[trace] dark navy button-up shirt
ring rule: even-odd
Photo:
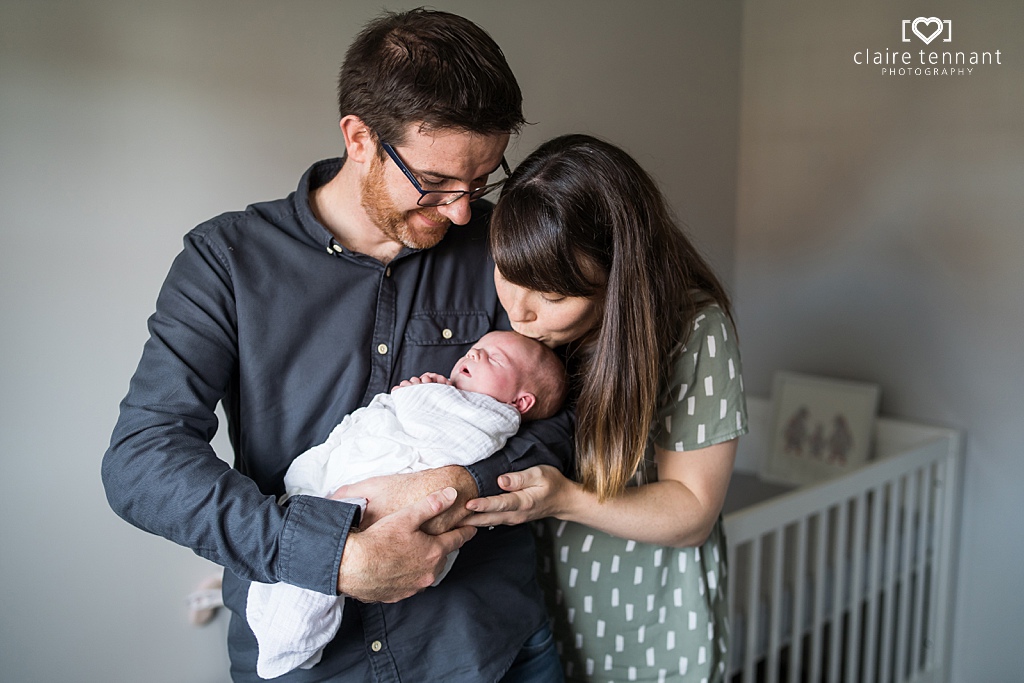
[[[256,642],[244,619],[248,581],[283,582],[334,595],[341,556],[357,508],[340,502],[302,496],[278,506],[285,471],[296,455],[323,441],[343,417],[406,378],[429,371],[445,374],[478,338],[494,327],[509,329],[493,286],[486,236],[489,205],[477,201],[470,224],[451,227],[440,244],[428,250],[403,249],[389,265],[343,248],[314,216],[309,204],[310,191],[332,179],[344,162],[338,158],[314,164],[291,196],[220,216],[191,230],[160,292],[140,364],[132,380],[103,463],[105,490],[114,510],[131,523],[172,540],[225,567],[224,600],[233,613],[228,640],[235,680],[255,680]],[[450,574],[437,586],[396,604],[367,604],[346,600],[342,627],[317,666],[285,675],[281,681],[493,681],[507,669],[523,642],[546,620],[535,578],[532,538],[525,527],[483,530],[463,548]],[[566,414],[528,424],[496,455],[470,468],[482,495],[496,494],[499,473],[548,462],[564,469],[571,452],[571,418]],[[217,457],[209,444],[218,425],[213,409],[222,400],[234,453],[233,469]]]

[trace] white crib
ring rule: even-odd
[[[960,434],[955,431],[881,418],[876,423],[872,462],[837,479],[792,489],[758,480],[761,459],[767,452],[771,405],[765,399],[749,398],[750,434],[742,438],[724,517],[730,567],[727,587],[730,604],[731,647],[729,680],[735,683],[758,681],[874,683],[944,682],[948,679],[954,575],[959,520]]]

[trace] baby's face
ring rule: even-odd
[[[450,379],[455,387],[463,390],[487,394],[500,401],[508,403],[513,401],[522,388],[522,378],[526,376],[533,349],[530,345],[537,343],[512,332],[491,332],[480,339],[469,352],[456,363]]]

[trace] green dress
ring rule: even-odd
[[[534,526],[538,537],[540,572],[567,681],[627,682],[632,681],[723,681],[729,647],[726,599],[726,547],[720,517],[706,542],[701,547],[671,548],[621,539],[579,524],[550,519]],[[716,304],[700,311],[686,344],[676,352],[672,376],[663,385],[656,424],[652,426],[645,466],[646,481],[656,480],[653,444],[670,451],[693,451],[736,438],[748,430],[736,334],[728,318]]]

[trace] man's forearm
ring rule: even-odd
[[[453,505],[440,514],[426,521],[423,526],[425,532],[436,535],[457,527],[459,522],[470,513],[464,508],[467,501],[477,496],[478,488],[472,475],[463,466],[452,465],[417,472],[374,477],[340,488],[330,496],[334,499],[355,497],[367,499],[367,505],[360,524],[361,529],[366,530],[382,518],[425,498],[431,493],[450,487],[456,490],[457,498]]]
[[[426,480],[422,485],[429,490],[438,490],[446,486],[454,488],[458,495],[452,506],[440,514],[428,520],[421,526],[425,532],[436,535],[457,527],[470,513],[465,507],[466,502],[476,497],[478,493],[478,487],[475,480],[468,470],[461,466],[450,466],[432,470],[428,470]]]
[[[214,410],[232,381],[237,363],[233,298],[227,284],[231,281],[220,260],[210,255],[207,242],[190,234],[183,252],[176,258],[158,299],[156,312],[149,321],[150,336],[120,412],[101,472],[111,508],[130,523],[187,547],[245,579],[269,582],[283,581],[333,595],[338,564],[356,507],[322,499],[295,500],[282,508],[251,479],[219,459],[210,444],[218,423]]]

